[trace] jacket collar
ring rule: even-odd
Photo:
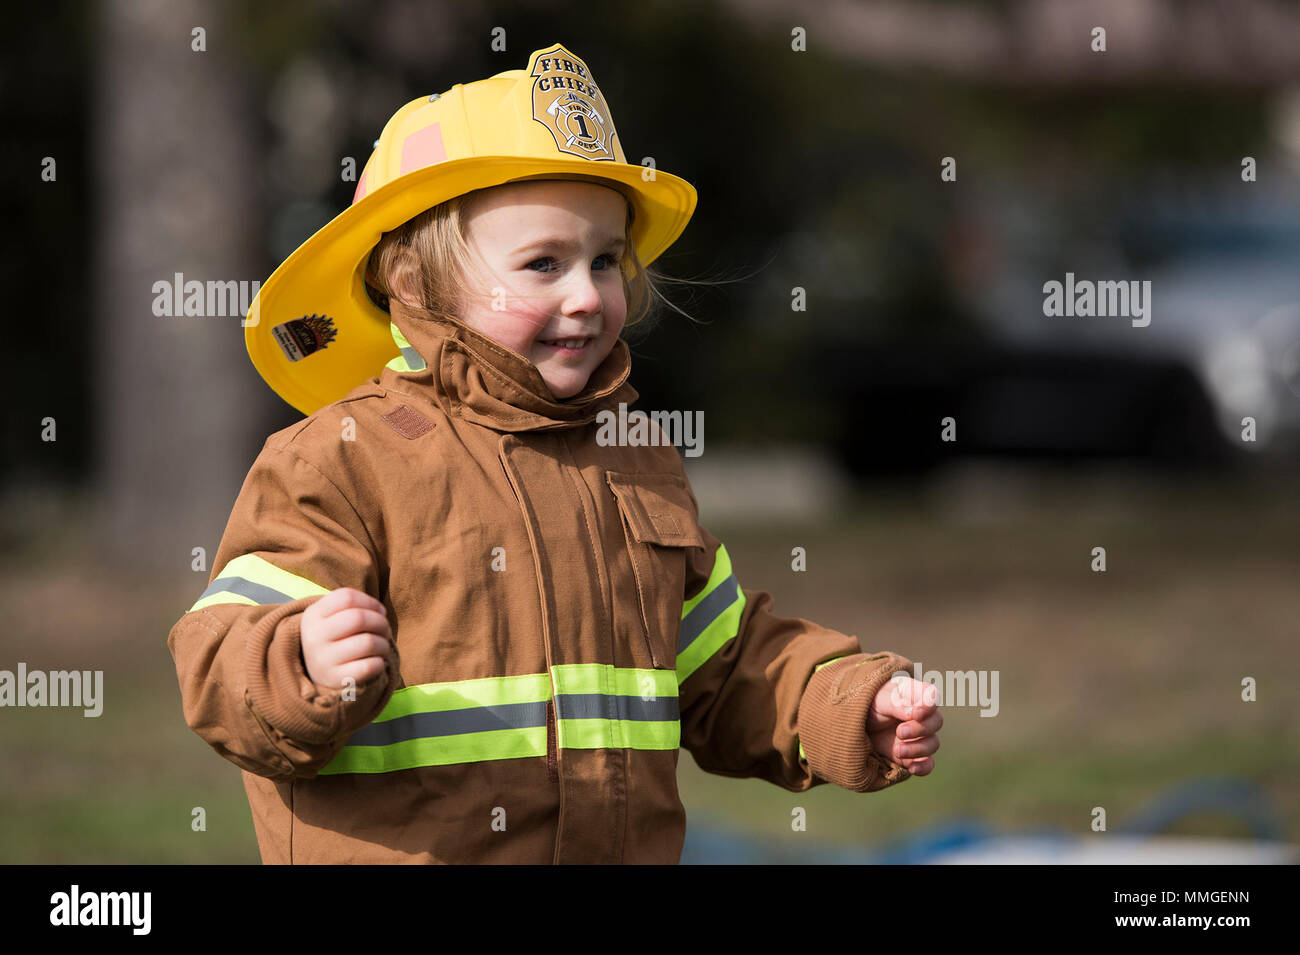
[[[386,389],[435,402],[445,413],[500,431],[556,430],[581,426],[593,420],[603,410],[617,411],[620,402],[631,405],[639,395],[628,381],[631,357],[627,344],[620,338],[602,364],[595,369],[583,391],[566,400],[556,399],[534,363],[452,317],[415,311],[396,301],[390,301],[391,333],[402,354],[388,363],[379,379]]]

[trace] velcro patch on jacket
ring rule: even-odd
[[[381,417],[395,432],[409,439],[415,439],[431,430],[435,425],[433,421],[421,414],[406,406],[402,405],[392,412]]]

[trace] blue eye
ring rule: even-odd
[[[613,253],[606,253],[597,257],[596,261],[605,260],[607,264],[600,270],[604,271],[612,269],[618,269],[620,265],[620,257]],[[534,267],[541,263],[549,263],[553,265],[555,261],[553,257],[547,256],[530,261],[525,267],[530,270],[538,271],[544,273],[555,271],[552,268],[534,269]]]

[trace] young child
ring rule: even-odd
[[[388,122],[360,179],[353,205],[299,248],[263,286],[245,324],[249,353],[263,377],[308,417],[268,438],[239,493],[204,593],[169,632],[188,725],[243,772],[264,863],[677,863],[686,825],[675,777],[681,746],[712,774],[762,778],[795,792],[826,782],[867,793],[931,771],[941,719],[931,686],[901,675],[912,664],[894,653],[861,653],[857,639],[800,619],[775,617],[768,593],[740,588],[726,548],[702,527],[678,451],[668,443],[610,446],[597,440],[597,415],[636,401],[623,329],[644,316],[652,290],[646,267],[681,235],[695,207],[695,190],[681,178],[626,162],[606,101],[583,61],[558,44],[532,53],[527,66],[408,104]]]

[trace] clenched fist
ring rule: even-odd
[[[896,673],[877,693],[868,711],[866,730],[873,752],[901,765],[914,775],[927,775],[935,769],[932,754],[940,747],[937,733],[944,721],[936,704],[937,691],[934,685]]]
[[[340,689],[349,676],[359,686],[385,669],[385,656],[391,648],[391,631],[384,604],[369,595],[353,588],[334,589],[304,610],[300,631],[302,652],[308,675],[317,685]]]

